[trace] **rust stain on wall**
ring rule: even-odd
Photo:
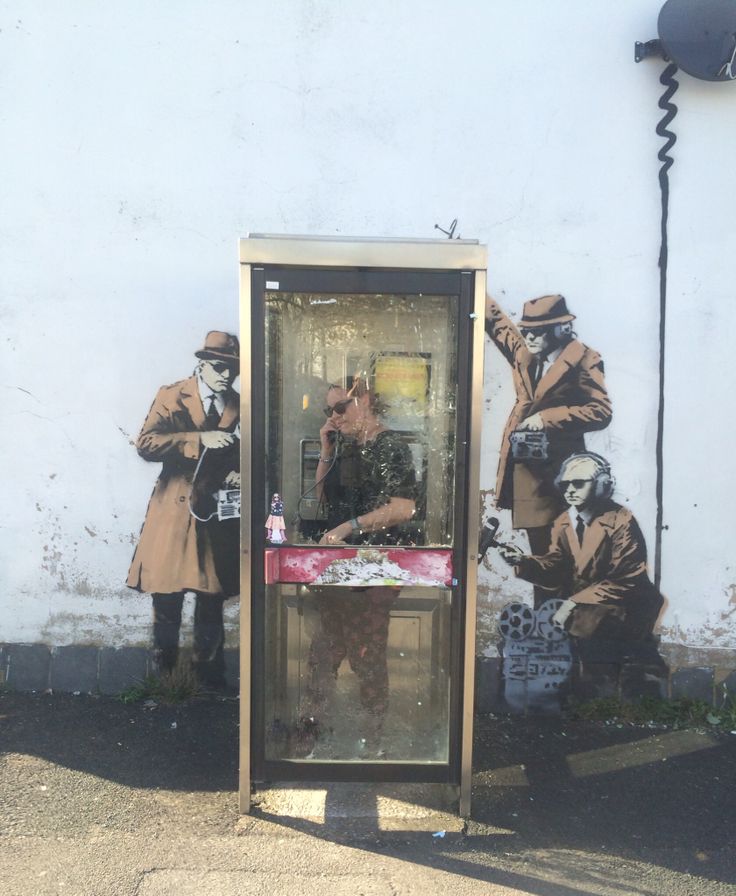
[[[688,647],[696,645],[700,647],[725,650],[733,650],[736,646],[736,614],[733,609],[710,613],[696,626],[692,625],[684,626],[676,622],[672,624],[663,624],[660,629],[661,640],[675,643],[680,643]]]

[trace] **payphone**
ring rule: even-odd
[[[485,249],[473,241],[373,240],[253,236],[240,241],[242,345],[250,350],[251,366],[241,372],[241,434],[243,481],[241,543],[241,809],[248,812],[252,786],[264,781],[394,781],[447,783],[459,787],[461,813],[469,812],[478,528]]]

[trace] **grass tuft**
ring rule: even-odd
[[[588,720],[611,721],[636,724],[652,723],[665,725],[675,728],[706,726],[730,730],[736,728],[736,698],[725,692],[721,705],[716,707],[702,700],[685,697],[674,700],[667,700],[648,697],[632,702],[625,701],[615,697],[594,699],[574,706],[571,710],[573,718]]]
[[[164,703],[181,703],[200,695],[203,689],[189,663],[180,662],[169,672],[164,672],[160,676],[150,675],[121,692],[119,698],[125,705],[151,699]]]

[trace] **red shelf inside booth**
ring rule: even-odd
[[[350,587],[380,585],[440,587],[449,587],[453,584],[452,551],[448,549],[439,549],[363,546],[329,547],[300,547],[285,545],[266,548],[264,555],[264,576],[266,585],[284,583],[340,586]]]

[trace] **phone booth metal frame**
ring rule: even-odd
[[[240,241],[240,336],[244,363],[241,369],[241,467],[242,471],[240,650],[240,812],[250,812],[255,760],[257,777],[271,782],[322,781],[402,781],[450,784],[458,788],[460,815],[470,815],[476,623],[477,553],[480,507],[479,485],[483,379],[484,312],[486,289],[486,248],[472,240],[396,240],[252,235]],[[282,281],[306,284],[300,289],[347,292],[393,292],[392,283],[408,283],[416,275],[415,283],[448,282],[457,293],[458,375],[465,377],[459,393],[467,400],[455,410],[455,444],[459,461],[452,480],[455,506],[454,530],[462,533],[461,543],[453,543],[451,592],[458,609],[453,609],[455,670],[448,710],[449,742],[447,762],[324,763],[267,761],[268,777],[263,778],[264,699],[263,620],[268,572],[264,573],[262,487],[254,479],[263,468],[262,445],[254,444],[254,435],[263,437],[266,416],[264,376],[266,292]]]

